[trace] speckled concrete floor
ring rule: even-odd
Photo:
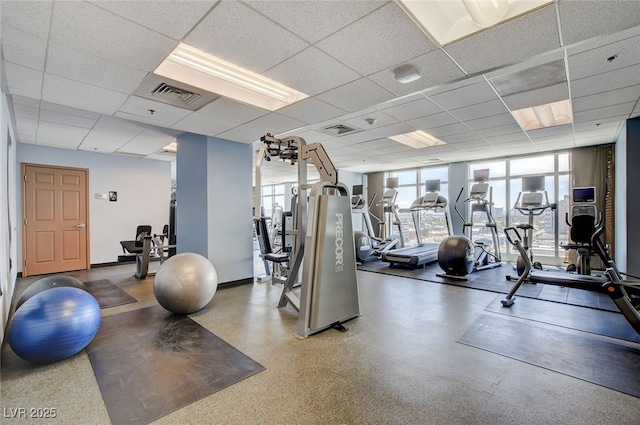
[[[346,334],[330,330],[301,341],[293,337],[297,315],[291,308],[276,309],[281,287],[264,282],[219,290],[207,308],[189,317],[264,366],[266,370],[157,420],[154,424],[508,424],[637,424],[640,417],[640,399],[564,375],[455,342],[499,294],[365,272],[358,272],[362,316],[349,322]],[[1,401],[3,424],[110,424],[109,418],[86,352],[52,365],[35,367],[19,359],[5,346],[3,350]],[[103,310],[105,316],[156,304],[151,288],[152,278],[141,281],[131,278],[133,264],[99,269],[71,274],[85,280],[108,278],[140,301]],[[9,418],[16,408],[56,408],[56,419]],[[32,278],[19,280],[17,295]],[[640,371],[629,370],[630,374],[640,375]]]

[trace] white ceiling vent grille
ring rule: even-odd
[[[339,136],[355,131],[356,129],[347,126],[342,124],[339,124],[331,126],[327,127],[326,126],[324,130],[329,133]]]
[[[198,93],[194,92],[170,85],[164,82],[160,83],[151,93],[154,97],[171,98],[180,101],[186,105],[190,105],[202,96]]]
[[[189,85],[150,73],[149,73],[138,87],[133,93],[137,96],[194,111],[199,109],[203,106],[220,97],[219,95],[205,91]]]
[[[555,61],[502,76],[497,77],[490,80],[499,94],[503,97],[551,86],[567,81],[565,71],[563,59],[560,59]]]

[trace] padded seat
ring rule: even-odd
[[[119,241],[123,249],[123,253],[138,254],[143,252],[143,244],[144,236],[150,236],[152,228],[150,225],[138,225],[136,231],[136,235],[135,240]]]

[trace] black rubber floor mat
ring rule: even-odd
[[[101,309],[137,302],[137,300],[122,289],[107,279],[103,279],[99,280],[84,282],[89,292],[97,299]]]
[[[577,331],[556,327],[551,327],[530,321],[522,321],[506,316],[481,315],[474,323],[457,341],[461,343],[541,367],[590,382],[640,398],[640,345],[636,348],[628,345],[615,343],[588,336]]]
[[[503,297],[499,297],[487,307],[486,311],[554,325],[624,340],[640,344],[640,336],[627,321],[621,313],[617,312],[606,311],[555,302],[519,297],[512,306],[508,308],[503,306],[500,301]]]
[[[112,424],[146,424],[263,370],[262,366],[186,316],[173,315],[158,305],[134,311],[104,317],[99,332],[87,348],[88,354],[95,374]]]

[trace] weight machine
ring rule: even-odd
[[[330,328],[347,331],[342,323],[360,315],[350,198],[348,188],[337,180],[337,171],[320,143],[307,145],[303,138],[295,136],[279,139],[267,134],[260,139],[266,145],[258,151],[255,180],[255,211],[261,211],[261,179],[260,168],[264,159],[278,158],[297,166],[298,180],[298,195],[292,202],[292,213],[291,228],[283,228],[283,236],[292,235],[293,245],[290,253],[276,256],[266,254],[264,259],[286,263],[287,273],[278,305],[280,309],[290,304],[299,314],[295,335],[301,339],[320,331]],[[307,183],[307,167],[310,162],[315,166],[320,176],[321,181],[312,185]],[[293,291],[298,285],[300,295]]]

